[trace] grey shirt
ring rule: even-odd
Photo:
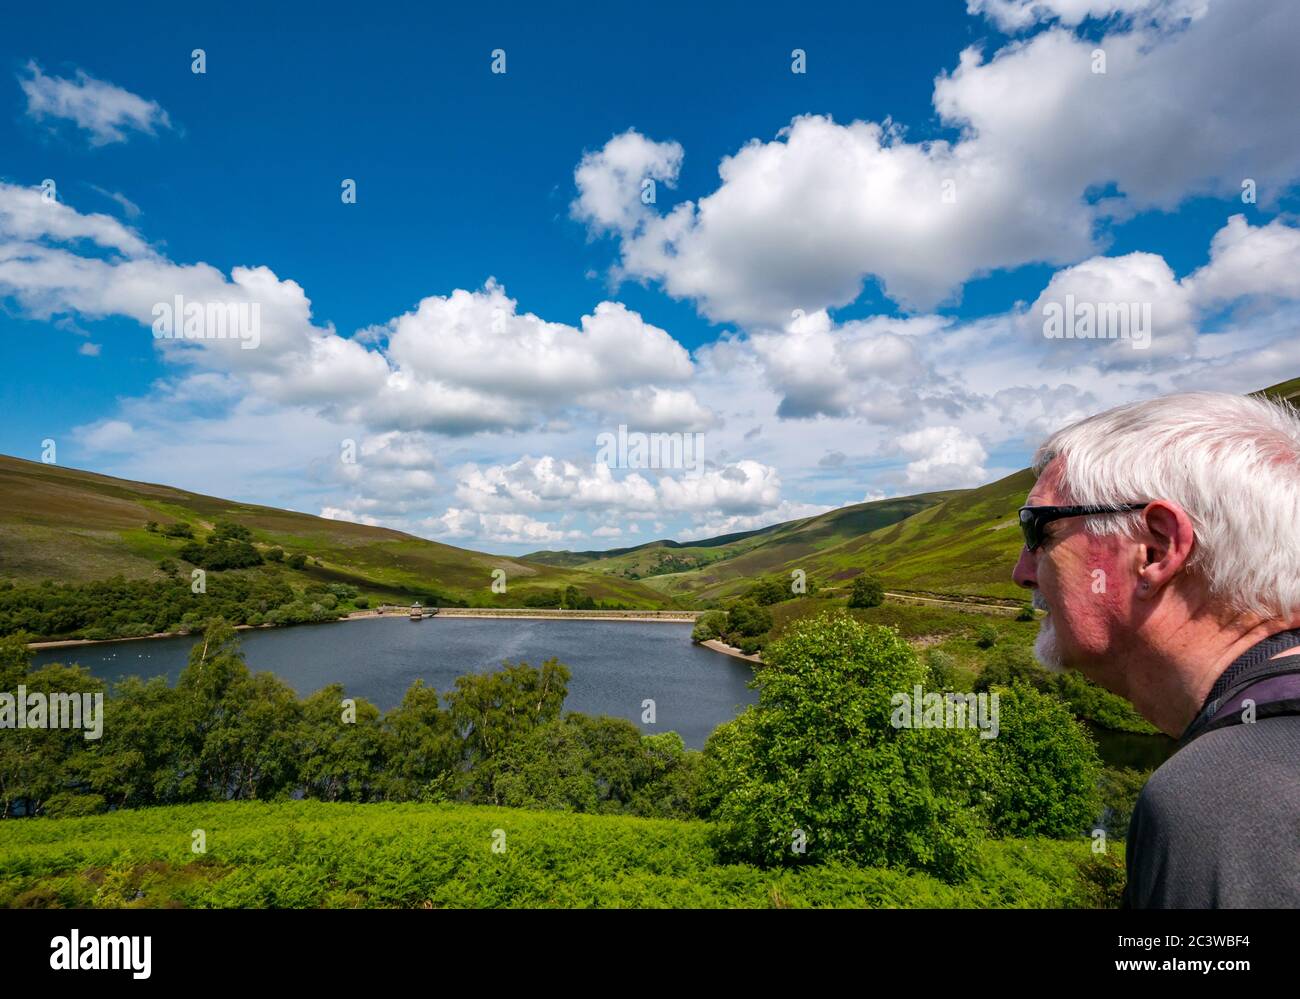
[[[1300,907],[1300,715],[1267,718],[1205,732],[1179,750],[1150,776],[1138,799],[1128,830],[1126,908]]]

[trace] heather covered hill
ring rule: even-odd
[[[562,590],[572,584],[592,599],[635,607],[669,606],[663,596],[634,581],[587,574],[459,548],[391,530],[202,495],[167,486],[132,481],[0,455],[0,579],[18,583],[44,581],[84,583],[120,575],[130,579],[162,578],[158,564],[167,558],[185,565],[179,553],[187,539],[167,536],[167,528],[186,529],[201,539],[222,520],[249,529],[254,546],[264,554],[279,547],[287,559],[299,553],[309,561],[299,570],[300,582],[346,583],[377,599],[409,600],[413,594],[438,594],[461,601],[515,606],[531,590]],[[494,569],[502,569],[513,592],[494,600],[490,586]]]

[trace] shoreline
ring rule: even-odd
[[[688,611],[570,611],[535,609],[451,608],[439,608],[437,614],[426,614],[424,618],[451,617],[476,619],[581,620],[597,620],[693,624],[702,612]],[[165,632],[141,636],[113,638],[100,640],[80,639],[68,639],[28,643],[27,648],[34,651],[171,638],[196,637],[200,632]],[[408,611],[396,608],[388,613],[380,613],[376,610],[360,610],[331,621],[309,622],[315,624],[332,624],[364,619],[383,618],[395,620],[410,620]],[[238,631],[297,627],[301,625],[252,625],[242,624],[233,626]]]
[[[433,617],[484,619],[496,618],[546,620],[585,620],[635,622],[657,622],[685,624],[693,624],[702,612],[686,611],[550,611],[534,609],[442,608]]]
[[[745,654],[739,649],[715,639],[710,639],[696,644],[716,652],[753,663],[762,664],[761,654]]]
[[[113,638],[100,640],[78,639],[69,639],[28,643],[27,648],[31,650],[39,650],[68,647],[76,647],[169,638],[191,637],[200,634],[199,632],[165,632],[141,636]],[[278,627],[274,625],[263,625],[255,626],[243,624],[233,626],[236,631],[266,629]]]

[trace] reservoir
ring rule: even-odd
[[[750,663],[690,643],[691,624],[627,621],[433,617],[411,622],[405,614],[337,623],[239,631],[245,660],[252,672],[271,671],[303,698],[332,683],[342,683],[347,696],[364,698],[384,711],[396,706],[416,678],[441,693],[451,690],[457,676],[499,669],[503,660],[524,661],[535,667],[553,655],[571,670],[564,710],[630,719],[645,734],[676,730],[688,748],[700,749],[714,728],[757,701],[757,691],[745,687],[754,674]],[[147,678],[162,675],[175,684],[197,640],[196,636],[114,642],[35,651],[34,665],[75,661],[110,683],[131,675]],[[1103,762],[1148,771],[1160,765],[1171,753],[1175,742],[1167,737],[1113,732],[1089,724]],[[645,700],[654,700],[656,725],[641,722]]]
[[[384,711],[396,706],[415,679],[442,693],[452,689],[457,676],[498,670],[503,660],[524,661],[535,667],[556,656],[571,672],[564,709],[590,715],[607,715],[630,719],[646,734],[677,731],[688,748],[701,749],[711,730],[757,701],[757,692],[745,686],[754,674],[750,663],[691,644],[691,624],[628,621],[496,619],[434,617],[415,622],[403,616],[359,619],[350,622],[239,631],[244,657],[251,672],[273,672],[303,698],[332,683],[342,683],[347,696],[364,698]],[[78,663],[106,681],[163,675],[173,685],[185,666],[197,636],[115,642],[35,651],[34,666],[51,662]],[[646,700],[654,701],[655,725],[642,723]]]

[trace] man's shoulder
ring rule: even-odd
[[[1285,716],[1222,728],[1203,734],[1178,751],[1152,775],[1138,798],[1129,835],[1130,884],[1135,891],[1134,904],[1210,906],[1240,904],[1276,904],[1277,879],[1300,878],[1300,716]]]
[[[1260,806],[1270,811],[1288,804],[1289,795],[1280,792],[1300,792],[1300,716],[1287,716],[1229,726],[1204,733],[1174,754],[1150,776],[1138,800],[1145,809],[1160,814],[1171,812],[1183,820],[1201,815],[1210,820],[1236,818],[1211,807],[1217,804]]]

